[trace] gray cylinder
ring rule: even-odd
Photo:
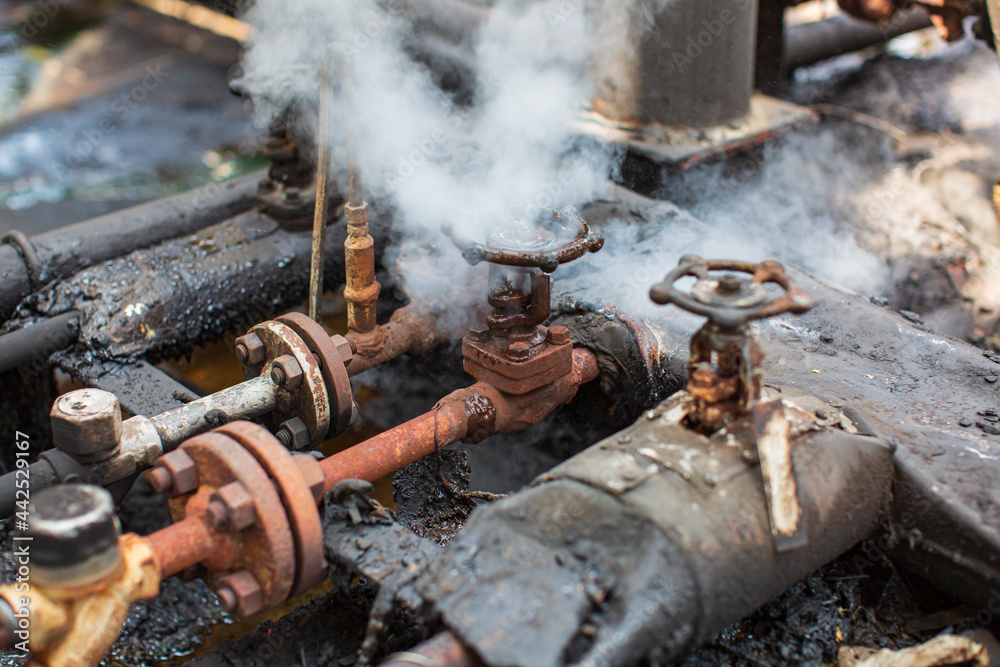
[[[611,120],[640,123],[658,122],[671,125],[707,126],[740,120],[749,110],[754,78],[758,0],[591,0],[590,9],[597,40],[592,66],[595,92],[594,109]]]

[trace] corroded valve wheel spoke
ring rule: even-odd
[[[540,227],[551,232],[561,232],[565,235],[575,230],[574,236],[557,245],[537,250],[517,249],[505,249],[492,244],[485,245],[468,239],[450,224],[442,224],[442,231],[461,252],[466,261],[473,265],[484,262],[506,266],[529,268],[537,268],[547,273],[555,271],[558,266],[579,258],[588,252],[594,253],[600,250],[604,244],[603,236],[593,229],[575,212],[567,210],[561,211],[544,207]]]
[[[725,329],[735,329],[753,320],[765,319],[786,313],[803,314],[813,307],[812,298],[799,289],[779,262],[767,261],[758,264],[726,260],[706,260],[694,255],[683,256],[677,267],[667,275],[663,282],[653,286],[650,291],[650,298],[657,304],[673,304],[689,312],[706,317],[714,324]],[[674,284],[683,277],[695,277],[697,282],[688,293],[682,292]],[[770,300],[764,286],[768,283],[778,284],[785,292],[779,297]],[[752,275],[750,280],[742,280],[731,274],[715,278],[710,275],[714,272],[735,272]]]

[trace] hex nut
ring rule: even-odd
[[[197,466],[191,457],[182,449],[177,449],[162,456],[157,460],[154,469],[161,468],[167,471],[170,477],[170,483],[163,491],[171,498],[193,492],[198,488],[198,477]],[[148,479],[153,482],[153,478],[151,474]]]
[[[513,360],[518,361],[523,361],[527,360],[530,354],[530,348],[528,344],[522,341],[518,341],[511,344],[508,350],[508,357]]]
[[[335,345],[342,360],[345,365],[350,363],[356,352],[356,344],[352,341],[340,335],[331,336],[331,342]]]
[[[249,333],[236,339],[235,355],[240,362],[244,364],[253,365],[262,363],[266,357],[266,349],[261,339],[254,333]]]
[[[282,355],[273,360],[270,376],[272,381],[278,386],[290,391],[295,389],[301,385],[304,373],[301,367],[294,357],[290,355]]]
[[[256,513],[252,497],[241,482],[235,481],[218,488],[210,497],[206,511],[216,530],[227,532],[236,532],[252,526],[256,520]]]
[[[323,495],[323,490],[325,483],[325,474],[319,462],[312,454],[306,453],[295,454],[293,458],[312,493],[315,500],[319,501]]]
[[[224,610],[238,617],[246,617],[263,610],[264,606],[262,589],[253,574],[246,570],[242,570],[223,576],[216,580],[216,594]]]
[[[310,444],[311,440],[308,428],[302,419],[295,417],[282,423],[279,428],[276,436],[286,448],[296,450],[304,448]]]
[[[567,327],[560,325],[555,325],[548,328],[546,335],[546,339],[548,343],[555,345],[564,345],[570,343],[571,339],[569,330]]]
[[[86,388],[69,392],[56,400],[50,412],[53,440],[57,448],[84,461],[95,461],[110,457],[118,448],[122,432],[122,422],[118,397],[111,393],[97,389]]]

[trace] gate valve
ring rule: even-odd
[[[749,409],[752,402],[760,398],[762,382],[760,364],[762,352],[750,333],[749,322],[773,317],[786,313],[803,314],[812,308],[813,300],[798,288],[778,262],[766,261],[759,264],[724,260],[708,260],[686,254],[664,280],[650,289],[650,299],[661,305],[672,304],[709,320],[691,337],[688,367],[688,391],[694,399],[695,405],[687,420],[691,426],[704,433],[715,432]],[[679,290],[674,284],[685,276],[698,279],[687,294]],[[771,282],[784,290],[781,296],[772,299],[765,287]]]
[[[509,394],[521,395],[548,384],[572,371],[572,343],[567,328],[560,326],[547,327],[541,326],[550,316],[550,276],[559,266],[601,249],[605,241],[600,233],[593,231],[572,207],[561,210],[542,208],[536,220],[510,216],[509,221],[490,233],[485,244],[471,241],[449,224],[443,225],[442,230],[472,266],[484,261],[490,264],[488,302],[492,309],[484,327],[473,327],[463,341],[463,353],[466,371],[475,378]]]

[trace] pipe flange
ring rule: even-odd
[[[294,580],[290,596],[295,596],[322,581],[326,574],[323,547],[322,527],[316,502],[301,465],[311,463],[322,474],[318,461],[309,457],[297,462],[289,451],[263,427],[249,422],[239,421],[217,428],[213,432],[227,435],[246,449],[257,461],[273,481],[285,509],[295,542],[295,558],[296,564]]]
[[[294,358],[302,371],[302,380],[292,389],[282,389],[278,391],[277,407],[268,418],[274,431],[279,424],[293,417],[301,418],[309,430],[311,444],[316,445],[326,438],[331,422],[331,406],[322,370],[311,349],[295,331],[288,326],[277,321],[270,321],[255,325],[247,334],[255,334],[263,344],[265,349],[264,360],[257,364],[244,364],[244,374],[254,377],[269,373],[276,359],[288,355]]]
[[[9,244],[15,247],[24,261],[29,275],[29,285],[31,290],[35,291],[41,286],[43,279],[43,270],[39,256],[33,244],[25,234],[18,230],[13,230],[4,234],[0,239],[0,244]]]
[[[269,608],[287,599],[293,588],[295,572],[295,539],[280,495],[264,469],[249,451],[235,445],[230,437],[220,433],[208,432],[189,439],[180,447],[196,464],[199,488],[196,493],[170,500],[171,515],[175,523],[184,520],[189,512],[204,513],[215,490],[234,482],[240,482],[252,499],[256,521],[233,537],[232,548],[219,549],[202,563],[209,572],[204,578],[213,590],[221,587],[220,580],[230,573],[249,571],[260,587],[262,608]],[[246,609],[245,614],[255,613],[262,609]]]
[[[333,437],[344,432],[350,426],[353,410],[353,396],[344,356],[334,337],[329,336],[321,325],[302,313],[293,312],[279,317],[274,320],[287,326],[295,332],[319,361],[326,388],[331,413],[330,426],[327,437]]]

